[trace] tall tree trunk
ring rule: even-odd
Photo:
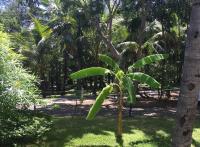
[[[108,30],[109,28],[108,32],[109,40],[111,43],[112,39],[112,30],[113,20],[113,16],[114,15],[110,14],[109,23],[109,27]]]
[[[118,111],[117,126],[117,137],[122,137],[122,116],[123,102],[123,95],[121,90],[120,89],[120,94],[118,102]]]
[[[63,53],[64,60],[63,69],[63,73],[64,71],[63,75],[64,75],[63,79],[63,83],[62,92],[63,90],[62,95],[65,95],[65,92],[66,88],[65,90],[66,86],[65,88],[67,81],[67,71],[68,73],[67,64],[67,57],[68,55],[67,48],[66,48]]]
[[[141,1],[142,5],[141,20],[141,24],[138,30],[138,43],[140,47],[140,49],[142,45],[144,40],[144,33],[146,25],[147,13],[147,2],[146,2],[143,0]]]
[[[191,16],[187,41],[185,53],[184,63],[183,70],[183,75],[181,83],[181,90],[180,97],[178,103],[176,121],[176,127],[174,131],[174,135],[172,141],[173,147],[190,147],[192,142],[192,136],[193,124],[195,120],[195,117],[197,109],[198,96],[200,88],[200,47],[199,49],[200,43],[200,38],[199,34],[200,30],[200,0],[193,0]]]

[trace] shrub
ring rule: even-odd
[[[11,145],[15,143],[19,143],[18,144],[23,142],[32,140],[36,139],[40,137],[45,133],[50,130],[50,129],[52,122],[50,118],[50,117],[40,114],[29,111],[19,111],[15,112],[15,117],[9,118],[8,116],[7,119],[1,119],[0,142],[0,146],[3,145],[3,146],[7,145]]]
[[[9,37],[7,34],[0,31],[0,83],[0,89],[1,93],[0,98],[0,110],[1,116],[6,114],[6,116],[8,112],[10,114],[15,111],[17,107],[15,106],[19,105],[28,106],[32,104],[36,103],[36,100],[38,92],[37,88],[35,84],[37,81],[35,77],[36,76],[31,75],[27,70],[23,68],[19,60],[20,56],[12,51],[9,47],[10,44]]]
[[[23,138],[26,136],[30,136],[35,137],[39,136],[43,133],[48,130],[48,124],[46,118],[38,117],[32,115],[32,113],[25,113],[24,109],[31,105],[36,104],[39,92],[37,86],[36,87],[37,79],[35,76],[30,74],[26,69],[24,69],[20,61],[21,56],[13,51],[10,47],[10,43],[9,34],[5,33],[0,30],[0,126],[1,130],[0,131],[0,144],[4,143],[14,138]]]

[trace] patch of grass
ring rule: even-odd
[[[150,118],[142,117],[132,118],[128,118],[124,120],[124,132],[122,140],[119,141],[115,136],[116,126],[116,120],[113,118],[108,118],[98,117],[92,121],[87,121],[82,117],[73,117],[75,118],[67,117],[58,117],[54,119],[54,125],[52,130],[41,139],[34,144],[28,146],[45,146],[52,147],[56,146],[60,147],[79,146],[120,146],[120,144],[124,146],[145,147],[171,147],[171,136],[172,130],[174,126],[174,120],[169,118]],[[198,119],[194,128],[193,139],[193,146],[200,146],[200,120]]]
[[[57,110],[61,109],[61,106],[58,104],[54,104],[52,107],[53,110]]]

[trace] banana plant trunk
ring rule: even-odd
[[[122,116],[123,102],[123,95],[121,91],[120,94],[118,104],[118,111],[117,126],[117,137],[122,137]]]
[[[186,46],[184,62],[183,71],[183,75],[181,83],[181,90],[180,97],[178,101],[177,112],[176,121],[176,125],[173,136],[172,143],[173,147],[190,147],[192,142],[192,138],[193,124],[195,120],[195,117],[197,109],[198,97],[200,89],[200,47],[199,49],[200,43],[200,0],[193,0],[192,6],[192,10],[191,15],[187,41]]]

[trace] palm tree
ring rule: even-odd
[[[104,88],[103,89],[97,97],[95,102],[91,108],[87,116],[88,121],[89,120],[94,119],[95,116],[100,109],[103,102],[106,97],[112,92],[114,87],[118,92],[118,104],[117,133],[117,137],[122,137],[122,114],[123,102],[124,92],[128,92],[128,102],[132,104],[136,102],[135,88],[133,84],[133,81],[137,81],[148,85],[153,88],[157,89],[161,86],[160,85],[155,79],[148,75],[140,72],[132,72],[132,69],[139,68],[140,68],[147,64],[151,64],[152,63],[166,58],[168,56],[161,54],[157,54],[148,56],[139,60],[129,67],[129,71],[125,73],[113,59],[108,56],[99,54],[99,60],[105,63],[110,67],[111,67],[111,70],[106,68],[98,67],[92,67],[80,70],[70,75],[71,79],[75,80],[93,76],[99,76],[99,75],[103,76],[107,74],[111,74],[116,78],[115,82],[111,83]]]
[[[199,34],[200,18],[200,0],[194,0],[192,4],[192,9],[189,28],[186,47],[185,52],[184,64],[183,69],[183,75],[181,84],[181,88],[180,97],[178,101],[177,113],[176,120],[176,126],[174,131],[174,135],[172,141],[174,147],[190,147],[192,142],[192,138],[193,124],[195,120],[196,110],[197,106],[200,87],[200,65],[199,67],[200,61],[200,54],[199,50],[200,40]]]

